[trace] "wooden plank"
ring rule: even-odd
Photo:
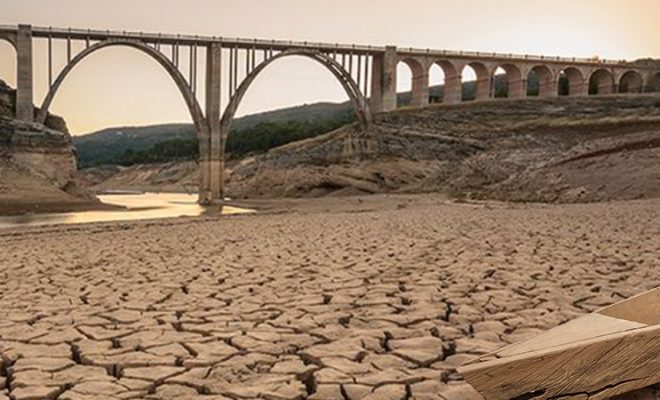
[[[625,319],[642,323],[649,325],[660,325],[660,287],[652,290],[600,310],[598,313],[604,315],[616,318]]]
[[[635,322],[614,318],[594,313],[559,326],[553,329],[526,341],[508,346],[500,350],[495,353],[497,358],[502,358],[525,353],[538,350],[549,349],[555,347],[613,334],[646,327],[646,325]]]
[[[574,396],[596,400],[613,396],[652,385],[660,381],[660,326],[653,326],[609,335],[552,348],[551,350],[538,350],[508,357],[464,366],[458,369],[468,383],[475,387],[487,400],[530,399],[544,399],[570,397]]]

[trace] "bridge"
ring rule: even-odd
[[[10,42],[16,51],[17,71],[16,117],[26,122],[44,123],[50,106],[63,82],[78,64],[96,52],[106,48],[119,46],[132,48],[142,52],[163,67],[179,89],[188,108],[199,139],[200,167],[199,201],[206,205],[224,200],[224,179],[225,143],[238,106],[255,78],[272,63],[285,57],[300,56],[316,61],[327,69],[341,84],[350,99],[360,124],[367,128],[374,114],[397,109],[397,68],[400,62],[408,65],[412,73],[411,107],[426,107],[430,97],[429,80],[430,70],[435,64],[444,71],[445,83],[442,99],[443,104],[456,104],[462,101],[463,72],[469,67],[476,73],[475,100],[485,100],[495,97],[494,76],[499,73],[506,74],[507,98],[523,98],[529,95],[542,97],[600,95],[619,93],[638,93],[660,89],[660,67],[625,61],[439,50],[338,44],[145,33],[35,27],[28,25],[0,26],[0,39]],[[48,91],[35,116],[33,86],[33,44],[35,40],[47,40],[48,64]],[[65,41],[66,64],[59,72],[53,69],[53,41]],[[537,93],[531,93],[527,85],[534,75],[539,85]],[[567,88],[560,90],[560,78],[565,80]],[[227,105],[222,104],[222,98],[227,98]],[[200,69],[205,72],[202,77],[198,76]],[[197,66],[200,59],[206,64]]]

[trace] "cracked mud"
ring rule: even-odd
[[[658,270],[660,247],[659,201],[562,206],[487,204],[447,204],[433,196],[379,196],[367,199],[333,199],[310,201],[289,212],[211,220],[184,219],[152,222],[101,224],[0,232],[0,400],[165,399],[297,399],[386,400],[479,399],[479,395],[456,374],[455,367],[474,357],[529,337],[591,311],[660,285]]]

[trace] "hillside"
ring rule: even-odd
[[[358,132],[356,126],[348,126],[326,135],[276,148],[265,154],[230,163],[228,194],[235,198],[320,196],[358,193],[441,192],[457,198],[492,199],[512,201],[579,202],[660,197],[660,95],[638,95],[583,98],[539,99],[496,101],[450,106],[436,105],[423,110],[403,110],[378,116],[373,126],[367,132]],[[153,189],[194,191],[198,177],[195,162],[128,167],[97,185],[96,189]],[[98,182],[91,173],[90,182]]]
[[[86,135],[74,137],[73,142],[76,148],[80,167],[85,168],[109,164],[126,164],[124,156],[146,151],[163,142],[182,141],[194,141],[195,133],[192,124],[162,124],[153,126],[137,127],[122,127],[110,128]],[[353,120],[350,102],[343,103],[321,103],[309,104],[251,115],[236,119],[228,140],[229,151],[251,147],[250,141],[260,125],[267,125],[275,131],[280,127],[288,124],[330,126],[338,127]],[[473,99],[475,92],[475,82],[466,82],[463,86],[463,96],[467,99]],[[430,100],[436,102],[442,98],[444,87],[439,85],[430,88]],[[265,150],[292,141],[284,137],[277,137],[276,133],[270,137],[272,145]],[[498,75],[495,86],[498,93],[503,93],[506,89],[506,78]],[[401,92],[398,100],[401,105],[409,104],[411,92]],[[533,93],[538,87],[536,79],[531,81],[530,89]],[[312,129],[316,135],[329,132],[322,129]],[[256,146],[259,153],[264,146]],[[189,158],[196,158],[191,154]]]

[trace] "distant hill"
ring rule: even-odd
[[[86,135],[74,137],[73,142],[77,150],[78,162],[81,168],[110,164],[117,164],[127,150],[135,152],[151,149],[158,143],[180,139],[192,141],[195,137],[195,132],[192,124],[163,124],[159,125],[136,127],[119,127],[109,128]],[[320,123],[318,121],[329,121],[346,120],[346,115],[352,113],[352,108],[349,102],[339,103],[322,102],[275,110],[251,115],[236,119],[233,125],[229,140],[233,142],[242,138],[230,138],[236,132],[250,130],[260,124]],[[475,82],[465,82],[463,86],[463,96],[467,99],[473,99],[475,92]],[[444,89],[442,85],[430,87],[430,97],[432,102],[442,98]],[[502,94],[506,89],[506,81],[504,76],[497,76],[495,85],[496,93]],[[400,104],[405,105],[410,102],[411,92],[403,92],[398,95]],[[530,82],[530,90],[534,91],[538,86],[536,82]],[[273,144],[279,144],[278,140],[274,140]]]

